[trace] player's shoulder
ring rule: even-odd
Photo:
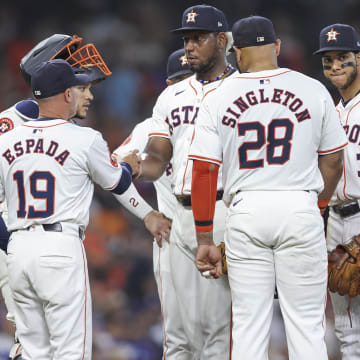
[[[304,82],[306,82],[312,85],[313,86],[318,88],[322,90],[326,90],[326,87],[318,80],[310,76],[295,70],[290,70],[290,71],[288,74],[288,75],[291,79],[292,76],[294,79],[296,78]]]
[[[196,81],[196,77],[195,75],[191,75],[191,76],[176,83],[172,85],[168,86],[169,92],[168,92],[171,97],[175,99],[181,98],[184,96],[190,95],[193,96],[194,92],[194,87],[197,85],[194,83],[198,81]]]
[[[11,130],[25,122],[37,119],[39,115],[39,109],[38,105],[36,101],[32,99],[26,99],[19,102],[5,110],[0,113],[0,135]]]

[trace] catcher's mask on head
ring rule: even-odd
[[[84,69],[89,69],[96,68],[97,70],[91,70],[94,81],[103,79],[112,74],[111,73],[95,47],[92,43],[81,47],[82,42],[82,38],[75,35],[72,36],[60,34],[55,34],[44,40],[38,44],[23,57],[20,63],[20,70],[25,81],[30,85],[31,81],[31,76],[41,63],[55,59],[63,59],[67,61],[73,66],[78,67],[80,73]]]
[[[76,67],[82,69],[95,70],[91,72],[95,75],[98,74],[98,78],[94,79],[94,81],[103,79],[112,74],[96,48],[94,44],[86,44],[69,55],[65,60],[71,64],[71,66]],[[51,60],[57,58],[55,55]]]

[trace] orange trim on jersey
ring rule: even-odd
[[[348,125],[348,120],[350,113],[360,102],[359,100],[358,102],[353,105],[348,112],[346,119],[345,125]]]
[[[325,154],[329,153],[334,152],[343,148],[347,146],[349,144],[347,143],[344,144],[336,148],[324,151],[318,151],[318,154]]]
[[[197,97],[198,94],[196,88],[191,84],[191,80],[189,80],[189,84],[194,91]]]
[[[183,190],[184,192],[185,180],[186,174],[189,160],[188,158],[187,161],[183,177],[183,184],[181,190],[181,194],[184,195]]]
[[[164,133],[149,133],[148,135],[149,137],[154,136],[158,136],[165,137],[169,138],[169,135]]]
[[[254,77],[248,77],[238,76],[234,78],[243,79],[261,79],[274,77],[279,76],[285,74],[289,72],[292,72],[292,70],[287,70],[283,72],[278,74],[268,76]]]
[[[204,94],[203,99],[211,92],[217,89],[218,88],[214,88],[210,90]]]
[[[220,161],[216,159],[204,157],[196,155],[193,155],[189,154],[188,157],[189,159],[196,160],[204,161],[209,162],[207,161],[214,162],[217,164],[221,165],[222,161]]]
[[[44,128],[54,127],[60,125],[67,124],[71,124],[70,122],[66,121],[65,122],[57,124],[45,126],[32,126],[25,124],[20,125],[23,126],[31,128],[35,128],[39,129]]]

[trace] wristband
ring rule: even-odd
[[[124,193],[120,195],[116,194],[113,194],[118,201],[128,210],[134,215],[138,217],[139,219],[143,220],[147,214],[149,214],[153,209],[141,196],[138,192],[134,184],[132,182],[128,189]]]
[[[322,216],[324,214],[328,205],[330,201],[331,200],[318,200],[318,206],[320,210]]]

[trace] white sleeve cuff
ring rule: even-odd
[[[128,210],[133,214],[142,220],[144,219],[147,214],[153,210],[151,206],[144,200],[138,192],[134,184],[132,182],[129,187],[124,193],[120,195],[113,193],[116,199]]]

